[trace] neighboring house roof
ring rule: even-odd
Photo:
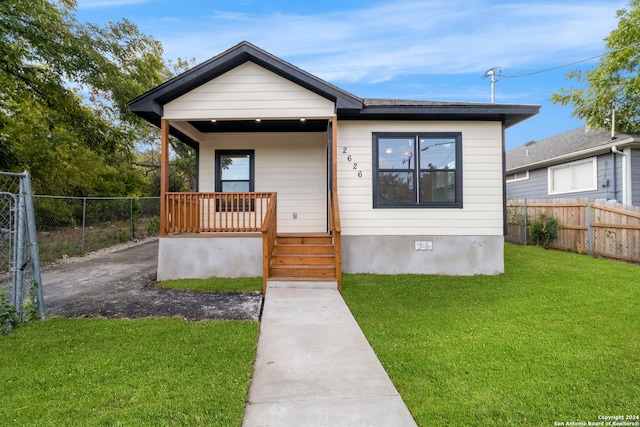
[[[599,154],[610,151],[613,146],[622,147],[634,143],[640,142],[640,134],[617,133],[614,139],[611,138],[611,132],[603,129],[588,129],[584,126],[579,128],[537,141],[532,141],[512,150],[506,152],[506,169],[508,173],[534,169]]]
[[[329,83],[243,40],[237,45],[164,83],[132,100],[129,104],[131,111],[159,127],[163,113],[163,106],[182,95],[248,61],[252,62],[301,86],[319,95],[335,102],[338,119],[369,120],[459,120],[502,121],[507,128],[539,113],[540,105],[487,104],[478,103],[360,98]],[[184,140],[185,135],[176,134],[179,138]]]

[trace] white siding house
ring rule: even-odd
[[[217,56],[133,100],[129,105],[133,112],[163,129],[163,181],[167,175],[168,156],[165,152],[169,133],[198,151],[198,193],[168,193],[164,186],[158,280],[180,277],[263,276],[264,280],[300,278],[340,280],[340,273],[406,273],[462,275],[503,273],[504,229],[504,129],[537,114],[540,106],[361,98],[340,89],[244,41]]]

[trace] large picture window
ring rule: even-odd
[[[587,159],[548,168],[549,195],[577,192],[597,190],[597,159],[595,157]]]
[[[461,150],[462,139],[460,133],[373,133],[374,182],[374,208],[437,207],[462,207],[462,181]]]

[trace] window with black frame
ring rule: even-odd
[[[462,208],[462,181],[461,148],[462,140],[461,133],[373,133],[374,177],[373,187],[374,208],[412,208],[417,207],[426,208],[447,207]]]
[[[254,191],[254,150],[216,150],[215,154],[216,170],[216,177],[215,188],[216,192],[229,193],[245,193]],[[249,197],[240,197],[234,196],[226,197],[222,196],[216,207],[217,211],[251,211],[255,208]]]

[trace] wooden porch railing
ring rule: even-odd
[[[165,193],[166,218],[165,222],[166,226],[165,233],[206,232],[261,232],[272,198],[275,204],[275,193],[270,192],[266,193],[210,193],[190,192],[188,193]]]
[[[333,237],[336,270],[335,272],[338,283],[338,289],[340,293],[342,290],[341,263],[341,230],[340,215],[337,192],[335,191],[329,190],[329,195],[328,199],[329,203],[329,213],[330,231]]]
[[[273,251],[277,235],[277,196],[275,192],[268,193],[166,193],[165,198],[166,213],[164,223],[166,224],[165,235],[169,233],[232,232],[258,232],[262,233],[263,249],[263,292],[266,293],[266,288]],[[341,231],[339,207],[337,194],[330,191],[328,196],[330,230],[333,240],[335,260],[335,276],[338,282],[338,290],[342,291],[341,268]]]
[[[273,251],[277,235],[277,200],[276,193],[273,193],[269,200],[265,216],[261,228],[263,244],[263,295],[266,295],[267,285],[267,281],[269,276],[269,272]]]

